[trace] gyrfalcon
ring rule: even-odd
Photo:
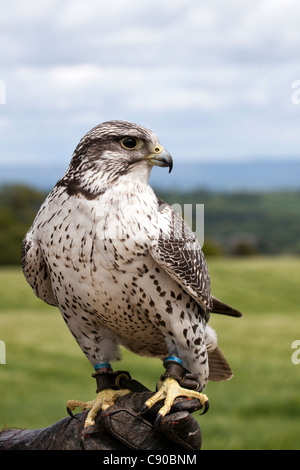
[[[68,401],[68,409],[73,410],[78,406],[90,410],[85,425],[92,425],[98,411],[112,404],[117,397],[130,391],[121,387],[118,374],[114,375],[110,363],[119,359],[119,345],[139,355],[163,358],[166,370],[156,394],[146,402],[144,409],[151,407],[156,401],[165,400],[158,416],[167,415],[176,396],[196,397],[206,409],[209,399],[201,392],[209,380],[228,380],[233,376],[232,371],[217,345],[216,333],[207,325],[211,311],[241,317],[239,312],[212,296],[208,268],[200,245],[191,229],[172,207],[157,197],[148,182],[153,165],[172,169],[172,157],[162,146],[153,132],[139,125],[124,121],[107,121],[93,128],[80,141],[73,154],[69,167],[45,200],[23,242],[22,258],[24,275],[36,295],[49,304],[58,307],[69,329],[94,368],[99,387],[97,398],[91,402]],[[197,390],[192,390],[186,386],[190,377],[196,378]]]

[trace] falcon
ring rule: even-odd
[[[119,347],[123,346],[137,355],[162,358],[165,371],[158,383],[158,390],[144,405],[143,412],[162,400],[163,404],[158,413],[158,419],[167,414],[177,396],[198,399],[205,412],[208,407],[208,398],[203,392],[208,380],[229,380],[234,374],[218,347],[216,333],[208,324],[210,313],[214,312],[239,317],[241,313],[212,296],[208,268],[200,245],[191,229],[173,208],[156,196],[148,182],[152,166],[167,167],[171,172],[173,164],[172,157],[163,147],[154,133],[142,126],[124,121],[107,121],[93,128],[80,141],[73,154],[69,167],[43,203],[23,241],[22,260],[24,275],[37,297],[51,305],[58,307],[70,331],[93,367],[98,386],[96,398],[91,401],[70,400],[66,405],[70,412],[77,408],[89,410],[84,427],[93,425],[98,411],[112,405],[117,398],[131,392],[122,383],[122,378],[131,376],[113,371],[111,363],[120,359]]]

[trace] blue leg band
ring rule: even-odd
[[[109,363],[105,363],[99,362],[101,363],[97,363],[94,367],[95,371],[99,370],[97,369],[106,368],[110,368],[111,370],[111,364]]]
[[[175,362],[181,365],[183,365],[182,361],[177,357],[175,356],[169,356],[165,358],[163,362],[164,366],[167,362]]]

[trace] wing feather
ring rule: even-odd
[[[46,263],[38,243],[31,238],[29,232],[23,240],[22,251],[22,265],[25,278],[34,291],[35,295],[50,305],[56,306],[56,302],[54,297],[50,278]]]
[[[194,234],[188,225],[180,215],[170,206],[163,201],[159,199],[159,235],[157,239],[153,240],[151,251],[152,256],[157,263],[199,304],[204,311],[204,313],[208,313],[212,308],[212,302],[209,273],[204,255],[200,245]]]
[[[212,297],[213,301],[213,304],[212,313],[216,313],[235,317],[242,317],[242,313],[225,303],[214,297]]]

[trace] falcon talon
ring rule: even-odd
[[[90,425],[86,427],[85,426],[81,432],[81,435],[82,439],[86,439],[90,438],[93,434],[97,434],[101,431],[99,431],[99,426],[95,425]]]
[[[146,404],[146,402],[140,409],[138,413],[140,415],[144,414],[149,408],[148,407]]]
[[[206,414],[209,409],[209,402],[208,400],[204,403],[203,407],[204,405],[204,409],[202,413],[199,414],[203,415]]]
[[[156,393],[147,400],[144,406],[146,405],[148,409],[158,402],[164,400],[164,405],[160,409],[158,413],[160,416],[164,416],[170,413],[172,407],[177,397],[185,397],[189,399],[198,399],[201,405],[201,409],[204,405],[204,410],[202,414],[205,414],[208,410],[208,400],[207,396],[194,390],[188,389],[181,387],[177,380],[171,377],[167,377],[163,382],[157,393]]]
[[[78,419],[80,419],[75,415],[73,414],[72,410],[68,407],[66,407],[67,411],[67,412],[71,418]]]
[[[163,415],[159,413],[158,413],[154,423],[154,427],[158,427],[160,424],[163,417]]]

